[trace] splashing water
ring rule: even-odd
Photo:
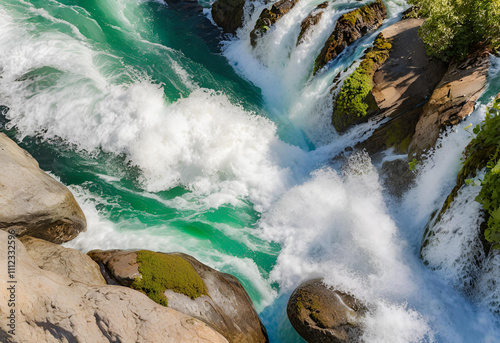
[[[4,0],[0,5],[0,104],[10,108],[1,121],[7,132],[36,157],[42,167],[70,186],[88,218],[88,230],[66,245],[82,250],[128,248],[186,252],[217,269],[236,275],[241,280],[261,314],[272,342],[302,342],[288,322],[284,311],[289,294],[303,281],[321,276],[329,284],[352,293],[369,305],[369,313],[363,320],[365,342],[494,342],[500,331],[487,307],[498,303],[499,295],[490,291],[498,272],[498,255],[492,256],[484,266],[477,288],[478,299],[472,301],[452,286],[461,269],[447,268],[445,274],[429,270],[418,257],[424,228],[432,212],[439,208],[453,186],[462,151],[470,137],[462,124],[442,137],[438,147],[420,169],[415,186],[400,203],[385,196],[376,169],[365,154],[354,154],[342,170],[328,162],[333,156],[359,141],[364,133],[374,129],[373,123],[362,124],[340,137],[330,126],[332,81],[339,72],[341,81],[351,72],[365,49],[371,45],[377,31],[361,39],[315,77],[311,76],[313,62],[340,15],[369,1],[339,0],[328,4],[319,23],[307,33],[302,44],[295,44],[301,23],[322,1],[301,1],[251,48],[249,34],[265,4],[257,2],[246,8],[244,26],[218,50],[218,31],[202,14],[203,10],[181,10],[156,2],[129,0],[89,1],[81,5],[69,0],[25,1]],[[487,103],[500,90],[499,59],[492,58],[493,68],[481,103]],[[402,1],[386,1],[391,23],[407,5]],[[484,117],[485,106],[479,106],[468,120],[477,123]],[[464,242],[448,241],[450,250]]]

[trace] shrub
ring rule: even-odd
[[[426,45],[428,54],[447,61],[454,59],[459,60],[463,59],[468,55],[470,48],[477,44],[483,43],[491,45],[494,49],[498,48],[500,41],[500,2],[497,0],[409,0],[408,3],[418,6],[420,10],[419,14],[428,18],[418,32]]]

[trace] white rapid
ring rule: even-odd
[[[318,25],[306,35],[303,44],[295,45],[301,22],[322,0],[301,1],[264,36],[253,50],[248,37],[264,5],[258,2],[247,8],[245,24],[234,39],[224,42],[222,53],[238,74],[261,89],[266,117],[254,112],[222,85],[225,80],[156,38],[154,25],[143,18],[144,2],[133,0],[104,0],[95,5],[104,12],[105,22],[97,21],[84,8],[47,1],[47,8],[57,7],[56,13],[68,12],[74,20],[64,20],[29,2],[4,0],[0,7],[0,104],[9,106],[7,129],[16,129],[19,138],[34,137],[45,143],[62,144],[87,157],[80,168],[94,169],[107,188],[95,191],[92,180],[70,186],[81,204],[89,221],[89,230],[67,245],[82,249],[142,249],[188,252],[215,268],[238,275],[252,293],[273,343],[301,342],[288,323],[284,310],[289,293],[303,281],[321,276],[328,283],[352,293],[368,304],[370,311],[364,319],[364,342],[445,342],[499,342],[500,329],[489,309],[499,304],[500,295],[491,288],[498,278],[499,255],[493,255],[483,267],[475,298],[467,297],[455,287],[460,273],[451,260],[437,273],[424,265],[418,256],[423,232],[431,214],[440,207],[453,186],[463,150],[471,136],[463,127],[481,121],[486,107],[480,105],[471,117],[441,138],[437,149],[419,168],[415,186],[400,200],[390,198],[384,191],[376,168],[364,153],[353,154],[343,169],[329,160],[375,127],[370,123],[363,124],[340,136],[330,127],[332,81],[339,72],[344,79],[378,32],[366,36],[314,77],[310,76],[315,58],[342,13],[371,1],[339,0],[330,3]],[[112,158],[101,160],[102,154],[122,160],[121,168],[137,172],[137,187],[123,184],[119,173],[103,174],[93,163],[112,164]],[[496,58],[483,104],[500,91],[499,62]],[[388,0],[389,22],[397,20],[398,14],[408,5],[403,1]],[[206,219],[222,208],[232,212],[223,219]],[[446,251],[455,250],[466,241],[451,239]],[[201,230],[211,231],[227,245],[217,248],[218,241]],[[112,43],[114,39],[121,42],[122,55]],[[270,262],[254,255],[263,250]],[[125,216],[122,206],[133,204]],[[169,9],[153,7],[162,15]],[[193,229],[187,226],[195,222],[203,224]],[[244,252],[230,250],[238,244]],[[105,194],[112,187],[118,195]],[[204,82],[215,85],[211,88],[199,85]],[[115,36],[107,41],[104,31]],[[183,188],[179,195],[171,189]],[[459,220],[452,215],[449,224]]]
[[[317,147],[328,144],[339,138],[331,124],[333,80],[341,72],[341,82],[357,65],[351,66],[371,44],[380,29],[368,35],[349,47],[335,60],[313,77],[312,72],[315,60],[335,26],[336,22],[341,15],[372,1],[339,0],[328,3],[318,23],[305,33],[302,43],[297,45],[297,40],[303,20],[323,1],[315,0],[313,1],[300,1],[259,39],[255,47],[251,47],[250,34],[263,8],[270,5],[265,3],[254,2],[246,7],[244,26],[238,30],[236,38],[224,43],[223,52],[237,72],[260,88],[266,100],[267,106],[273,119],[286,125],[300,127]],[[404,1],[387,1],[388,18],[387,24],[394,21],[402,10],[408,7]]]

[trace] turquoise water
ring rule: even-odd
[[[324,19],[305,44],[294,46],[300,22],[320,1],[302,1],[251,51],[248,35],[263,4],[258,3],[236,38],[225,37],[210,21],[209,2],[168,3],[132,0],[76,1],[36,0],[26,1],[0,0],[0,103],[11,108],[0,118],[3,129],[38,160],[42,168],[71,188],[88,218],[88,230],[67,245],[85,251],[93,249],[134,248],[188,253],[214,268],[236,275],[248,291],[267,328],[272,342],[302,342],[286,320],[285,309],[288,296],[302,281],[315,277],[325,277],[329,283],[350,291],[373,306],[366,323],[366,342],[406,342],[429,341],[457,342],[494,341],[499,331],[495,319],[420,264],[417,245],[428,217],[447,194],[459,164],[461,149],[469,138],[457,133],[451,162],[436,167],[449,173],[435,173],[435,182],[447,187],[436,187],[433,196],[421,197],[422,189],[434,185],[424,178],[405,203],[397,204],[383,192],[375,166],[362,155],[348,163],[349,168],[342,170],[329,160],[347,146],[353,145],[372,124],[365,124],[341,137],[330,126],[332,79],[340,72],[344,77],[375,36],[376,32],[361,40],[315,78],[310,76],[314,59],[339,15],[366,2],[339,0],[329,5]],[[390,18],[386,25],[398,20],[398,13],[407,6],[403,1],[386,1]],[[499,78],[494,74],[482,103],[487,103],[500,89]],[[478,108],[472,119],[478,121],[484,114],[484,108]]]

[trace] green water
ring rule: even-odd
[[[215,90],[228,96],[231,101],[255,112],[264,113],[260,90],[237,76],[220,52],[218,44],[220,32],[196,9],[169,9],[164,5],[152,2],[92,1],[32,1],[26,4],[15,1],[3,1],[0,5],[7,13],[32,29],[32,34],[55,31],[80,40],[93,51],[98,52],[92,59],[104,77],[116,85],[131,83],[145,77],[152,82],[162,85],[166,102],[173,102],[190,94],[192,90],[173,69],[172,61],[181,65],[196,86]],[[225,256],[253,260],[264,280],[275,263],[280,245],[266,242],[253,235],[253,228],[259,217],[250,202],[244,200],[240,206],[224,205],[217,208],[195,209],[180,209],[166,205],[161,201],[183,196],[188,199],[190,191],[181,186],[154,193],[146,193],[138,180],[140,170],[129,165],[124,156],[98,151],[81,151],[78,147],[58,139],[45,140],[42,133],[37,137],[26,137],[19,143],[38,160],[41,168],[56,176],[65,184],[81,190],[95,207],[99,216],[112,223],[119,232],[125,234],[129,231],[142,232],[153,241],[156,237],[171,238],[191,254],[205,262],[223,261]],[[35,93],[57,86],[57,82],[65,72],[48,67],[31,71],[23,76],[35,80],[29,85]],[[257,305],[261,307],[262,291],[255,288],[254,281],[239,268],[226,263],[222,270],[237,275]],[[15,128],[5,131],[13,138],[19,137]],[[91,245],[85,244],[82,249],[92,249]],[[47,19],[46,14],[56,19],[62,22]],[[84,84],[87,80],[79,78],[78,83]],[[195,197],[186,201],[196,203]],[[83,37],[75,33],[77,29]]]

